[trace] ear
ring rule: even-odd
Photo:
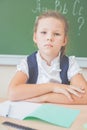
[[[66,45],[68,41],[68,37],[66,35],[64,39],[63,46],[65,46]]]
[[[33,36],[33,40],[36,44],[37,42],[36,37],[36,33],[34,33]]]

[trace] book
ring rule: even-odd
[[[9,104],[10,109],[10,113],[9,110],[9,108],[8,108],[7,112],[5,107],[5,111],[3,110],[4,112],[4,116],[8,115],[8,117],[24,120],[29,120],[38,119],[43,121],[46,122],[50,123],[54,125],[58,125],[57,126],[69,128],[73,123],[76,119],[80,112],[80,110],[66,107],[60,106],[62,105],[48,104],[42,104],[36,103],[26,102],[20,101],[22,102],[13,102],[7,101],[9,102],[6,102],[3,104],[1,105],[0,103],[0,109],[2,106],[3,105],[3,109],[4,107],[7,103],[7,107]],[[0,115],[3,115],[1,111],[1,108],[0,110]],[[10,114],[7,114],[8,113]]]

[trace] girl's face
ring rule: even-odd
[[[65,35],[65,25],[62,21],[55,18],[42,18],[44,19],[40,19],[38,25],[37,30],[34,34],[34,35],[33,39],[35,43],[36,43],[40,53],[42,56],[47,55],[56,57],[58,54],[62,46],[65,46],[67,42],[67,39]]]

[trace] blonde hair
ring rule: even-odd
[[[69,35],[68,34],[68,23],[65,17],[63,16],[65,15],[63,15],[57,11],[50,10],[46,12],[44,12],[37,17],[36,18],[34,28],[34,32],[37,32],[37,28],[39,23],[39,20],[45,18],[51,18],[49,17],[55,18],[61,21],[65,24],[65,36]],[[65,47],[64,45],[61,49],[61,54],[63,55],[65,52]]]

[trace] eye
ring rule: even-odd
[[[59,36],[61,34],[57,33],[54,33],[55,36]]]
[[[46,31],[42,31],[41,34],[46,34],[47,32]]]

